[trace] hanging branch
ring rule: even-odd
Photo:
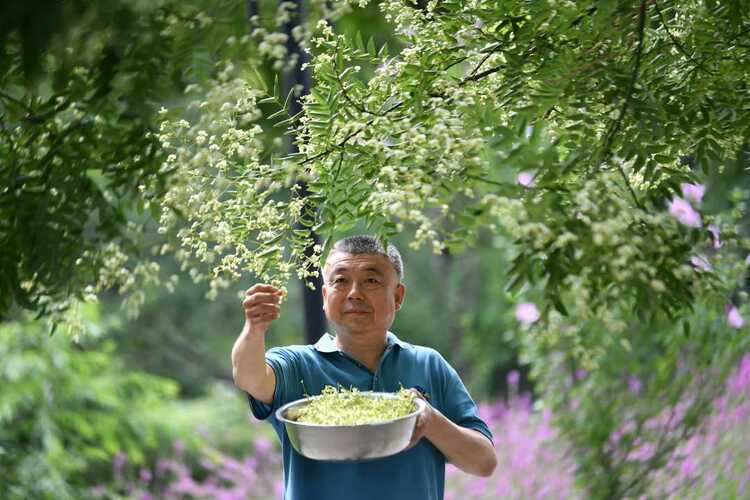
[[[704,66],[701,62],[697,60],[688,52],[671,31],[657,2],[655,0],[653,3],[662,25],[664,27],[674,46],[696,66],[702,69],[707,73],[711,75],[716,74]]]
[[[625,115],[632,100],[634,89],[640,73],[644,40],[646,9],[646,0],[642,0],[639,7],[638,28],[638,43],[636,49],[634,62],[630,80],[625,96],[625,100],[616,119],[607,132],[600,159],[597,166],[597,169],[609,159],[612,143],[622,124]],[[638,199],[634,190],[631,185],[627,176],[621,166],[617,164],[617,168],[636,205],[642,209],[644,208]]]
[[[306,158],[298,164],[302,166],[330,154],[334,151],[344,146],[352,138],[356,136],[368,128],[375,121],[375,117],[367,122],[364,126],[348,134],[343,140],[326,150],[311,157]],[[386,115],[392,111],[402,106],[405,103],[402,101],[395,104],[384,112],[380,115],[382,116]]]
[[[379,114],[371,111],[367,109],[364,105],[354,101],[349,94],[345,83],[341,78],[343,73],[340,73],[336,63],[333,63],[333,72],[345,99],[353,108],[359,111],[364,114],[379,116],[383,116]],[[338,40],[336,43],[336,51],[339,52],[341,51]]]
[[[25,103],[18,99],[4,92],[0,91],[0,98],[4,99],[9,102],[13,103],[22,108],[29,114],[27,115],[33,115],[33,109]]]

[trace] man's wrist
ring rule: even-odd
[[[446,423],[450,424],[450,421],[438,410],[427,403],[428,405],[425,411],[425,416],[426,418],[424,430],[424,437],[431,441],[433,436],[440,432],[440,427]]]
[[[251,337],[264,336],[268,328],[257,327],[256,325],[255,328],[247,318],[243,327],[242,335],[247,337]]]

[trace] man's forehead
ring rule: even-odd
[[[328,257],[326,261],[325,267],[328,271],[341,270],[371,270],[385,273],[388,268],[395,270],[387,256],[380,254],[373,254],[369,253],[355,254],[339,251],[333,251]]]

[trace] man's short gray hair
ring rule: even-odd
[[[403,279],[403,262],[400,253],[396,247],[389,243],[386,249],[376,236],[368,235],[357,235],[347,237],[336,242],[331,249],[331,253],[336,252],[341,252],[353,254],[375,254],[385,256],[390,262],[394,268],[401,282]]]

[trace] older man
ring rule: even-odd
[[[258,284],[249,289],[243,304],[246,322],[231,352],[235,385],[247,392],[253,414],[260,419],[269,418],[281,441],[285,476],[285,498],[291,500],[371,499],[406,500],[443,498],[446,459],[467,473],[488,477],[497,465],[490,430],[477,414],[477,408],[456,372],[436,350],[403,342],[388,330],[404,301],[403,266],[399,252],[390,244],[386,250],[373,236],[354,236],[335,243],[323,269],[324,281],[322,291],[326,316],[335,329],[335,337],[327,333],[314,345],[273,348],[265,352],[265,334],[271,322],[279,317],[280,291],[273,286]],[[429,405],[417,424],[411,447],[400,453],[383,459],[346,463],[310,460],[297,453],[292,447],[283,425],[274,418],[274,411],[284,404],[321,391],[325,385],[353,387],[363,390],[394,392],[401,387],[419,388],[420,397],[426,395]]]

